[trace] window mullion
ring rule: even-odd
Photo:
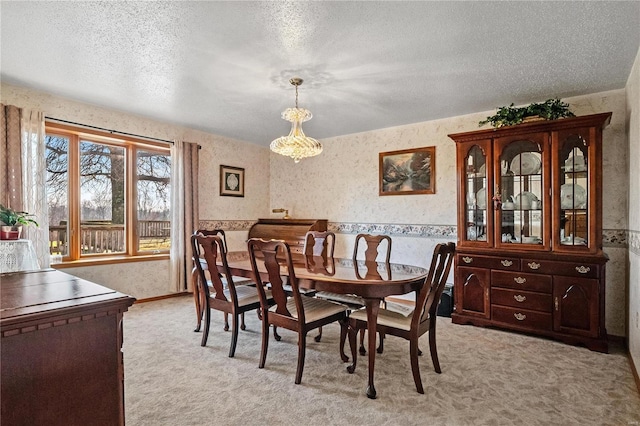
[[[137,231],[138,227],[137,220],[137,192],[136,187],[137,183],[136,172],[136,163],[137,153],[135,147],[130,145],[127,150],[126,177],[126,194],[127,228],[127,252],[133,255],[138,254],[138,244]]]
[[[78,260],[81,256],[81,237],[80,214],[80,150],[79,137],[76,135],[69,135],[69,186],[68,190],[69,220],[69,232],[71,237],[69,243],[69,255],[72,260]]]

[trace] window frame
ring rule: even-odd
[[[149,260],[168,259],[170,248],[140,251],[138,238],[137,191],[137,154],[138,150],[171,156],[171,147],[168,143],[156,142],[130,136],[113,134],[102,131],[58,123],[45,120],[45,136],[61,136],[69,139],[68,154],[68,186],[67,190],[69,243],[68,252],[62,259],[62,263],[55,266],[75,266],[79,263],[84,264],[102,264]],[[80,241],[81,229],[80,153],[80,140],[111,146],[123,148],[125,153],[125,251],[120,253],[92,253],[82,254]]]

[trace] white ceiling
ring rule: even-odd
[[[1,1],[1,80],[6,83],[31,87],[62,96],[263,145],[289,131],[289,123],[280,118],[281,111],[294,105],[295,91],[288,81],[293,75],[305,79],[299,94],[299,105],[312,111],[315,117],[304,125],[305,133],[317,139],[488,110],[512,103],[516,105],[620,88],[624,88],[640,44],[640,1],[588,2],[232,2],[36,2]]]

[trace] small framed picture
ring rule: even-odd
[[[232,167],[233,166],[220,165],[220,196],[227,196],[244,197],[244,175],[245,171],[244,168]]]
[[[435,194],[435,146],[379,153],[379,195]]]

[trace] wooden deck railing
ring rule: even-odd
[[[125,246],[124,225],[112,224],[108,222],[97,221],[81,223],[81,234],[80,241],[82,254],[107,253],[116,253],[125,251]],[[169,239],[170,221],[138,221],[138,235],[141,241],[144,239],[149,240],[157,239],[165,243]],[[50,252],[53,254],[68,253],[67,225],[63,221],[59,226],[49,226]]]

